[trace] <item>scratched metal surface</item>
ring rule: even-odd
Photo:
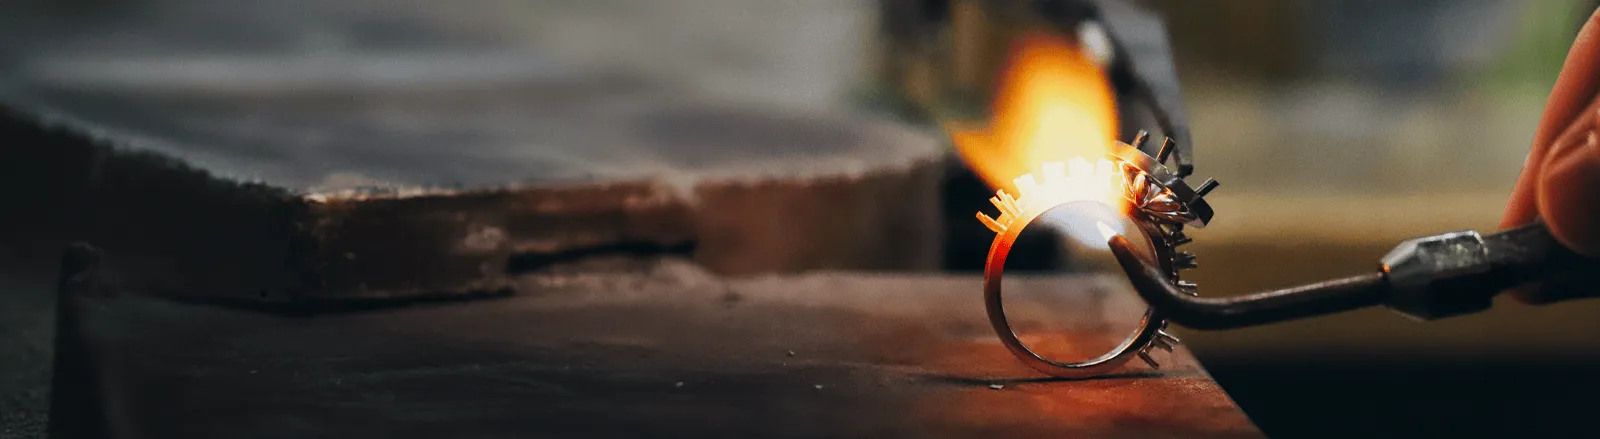
[[[27,267],[27,270],[14,270],[0,275],[0,360],[0,400],[0,437],[11,438],[44,437],[48,407],[54,314],[54,289],[51,284],[55,271],[47,267],[23,265],[22,261],[8,260],[0,254],[0,261],[11,267]]]
[[[116,253],[145,255],[130,272],[177,295],[198,292],[244,300],[411,296],[500,289],[523,261],[572,259],[592,252],[690,254],[728,274],[831,268],[925,268],[937,256],[937,161],[947,153],[934,135],[889,121],[809,106],[740,102],[683,84],[681,75],[656,75],[645,65],[573,59],[580,46],[550,47],[551,40],[595,39],[526,34],[552,16],[585,16],[600,29],[628,30],[649,16],[617,4],[580,14],[572,4],[517,6],[487,0],[438,6],[366,0],[274,2],[169,0],[23,3],[0,5],[0,161],[0,196],[25,215],[0,215],[0,246],[50,247],[68,239],[83,239]],[[641,41],[661,52],[737,37],[725,31],[699,40],[662,33],[672,44]],[[765,37],[738,50],[734,62],[773,68],[751,48],[780,41]],[[778,82],[776,88],[807,88],[810,83]],[[685,11],[715,5],[685,0]]]
[[[980,279],[969,276],[922,276],[827,273],[737,281],[722,281],[686,265],[667,263],[644,275],[532,276],[513,298],[293,317],[135,298],[84,299],[81,309],[91,343],[113,373],[108,383],[121,429],[149,437],[1167,437],[1260,437],[1250,421],[1181,347],[1158,372],[1134,365],[1115,376],[1083,381],[1050,381],[1018,364],[992,337],[976,295]],[[1069,341],[1106,335],[1089,332],[1064,335]]]
[[[302,195],[356,192],[416,194],[659,178],[683,182],[821,175],[848,175],[871,170],[904,168],[929,160],[938,150],[928,136],[882,121],[864,120],[850,115],[773,111],[666,92],[664,86],[617,75],[515,78],[514,83],[479,83],[459,78],[429,78],[427,85],[363,88],[383,78],[338,78],[354,85],[312,83],[205,85],[203,77],[173,84],[104,84],[73,81],[112,80],[118,75],[136,76],[140,70],[188,71],[177,65],[214,63],[222,72],[273,68],[281,64],[309,64],[308,69],[382,69],[387,62],[496,68],[493,58],[465,59],[447,50],[407,55],[404,61],[364,53],[332,58],[108,59],[92,54],[83,59],[31,61],[1,89],[0,100],[48,123],[96,136],[114,147],[169,155],[224,180],[260,183]],[[113,78],[74,78],[95,71]]]
[[[445,7],[364,0],[280,2],[154,0],[109,2],[42,8],[56,15],[11,6],[11,15],[56,24],[7,26],[0,34],[4,73],[0,75],[0,102],[55,124],[95,135],[118,147],[167,154],[225,179],[263,183],[303,194],[360,190],[488,189],[536,183],[655,178],[744,178],[791,174],[842,173],[906,165],[930,157],[932,143],[891,123],[861,123],[859,116],[806,110],[769,112],[771,105],[744,105],[683,84],[682,77],[655,72],[680,69],[674,63],[642,64],[641,57],[607,48],[607,31],[628,40],[631,29],[647,24],[651,8],[599,7],[474,0]],[[753,57],[764,44],[770,52],[794,52],[818,41],[778,42],[760,32],[749,42],[729,46],[726,55],[757,70],[793,64],[795,60]],[[794,7],[796,23],[829,27],[857,17],[854,8]],[[838,65],[800,79],[777,75],[764,87],[781,89],[818,87],[852,70]],[[534,34],[533,30],[557,25],[544,16],[585,18],[595,34]],[[640,40],[635,45],[691,57],[695,39],[672,43]],[[739,41],[738,35],[727,31],[701,36],[700,52]],[[811,47],[816,62],[844,57],[851,47]],[[667,9],[699,12],[719,5],[709,1],[678,1]],[[685,40],[686,29],[664,28],[657,40]],[[747,7],[733,10],[760,16],[784,12]],[[577,53],[586,48],[598,53],[586,60]],[[522,21],[495,16],[516,12]]]

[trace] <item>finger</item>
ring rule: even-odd
[[[1598,224],[1593,221],[1600,218],[1600,212],[1595,211],[1596,197],[1600,197],[1600,181],[1593,181],[1600,173],[1599,148],[1600,138],[1596,134],[1597,124],[1600,124],[1600,99],[1595,99],[1584,114],[1551,143],[1545,160],[1538,165],[1541,170],[1534,193],[1535,207],[1553,236],[1565,246],[1586,254],[1595,255]],[[1591,290],[1585,287],[1581,291],[1555,286],[1563,282],[1547,282],[1542,286],[1520,288],[1512,291],[1512,296],[1528,304],[1547,304],[1571,298],[1591,295]]]
[[[1533,143],[1521,174],[1514,187],[1501,223],[1501,227],[1511,227],[1527,223],[1538,217],[1537,190],[1548,151],[1562,131],[1568,127],[1600,88],[1600,10],[1596,10],[1582,28],[1569,51],[1561,72],[1549,96],[1545,110],[1534,136]]]
[[[1573,128],[1563,135],[1548,152],[1542,167],[1536,195],[1539,216],[1544,220],[1552,235],[1569,248],[1591,256],[1600,256],[1600,141],[1595,128],[1600,122],[1600,105],[1591,106],[1589,111],[1579,119],[1585,122],[1573,123]]]

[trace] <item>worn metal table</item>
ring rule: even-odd
[[[700,82],[739,83],[707,75],[640,77],[689,52],[654,45],[645,69],[609,70],[563,57],[607,52],[565,44],[604,39],[532,38],[529,29],[591,14],[617,20],[605,9],[539,15],[495,0],[442,6],[371,1],[129,0],[94,8],[23,3],[0,15],[0,187],[0,258],[36,261],[68,240],[83,240],[107,250],[117,297],[80,297],[64,302],[53,398],[57,426],[94,427],[153,437],[952,436],[1234,437],[1259,433],[1182,348],[1161,369],[1075,383],[1048,380],[1016,363],[995,340],[982,316],[977,277],[826,272],[729,281],[705,271],[749,275],[806,270],[931,268],[939,258],[944,150],[936,138],[901,125],[830,112],[740,104],[701,95]],[[0,293],[6,373],[4,431],[37,432],[50,294],[21,282]],[[729,14],[706,14],[685,6],[680,17],[809,16],[822,25],[854,22],[830,9],[755,8],[748,2],[695,2]],[[756,45],[725,62],[790,72],[795,66],[767,59],[771,46]],[[787,59],[826,70],[813,46],[795,46]],[[634,36],[663,17],[646,12],[616,27]],[[681,45],[724,57],[724,46],[688,39]],[[636,261],[603,269],[572,267],[610,258]],[[322,308],[303,314],[262,311],[277,305]],[[30,264],[0,264],[19,273],[47,272]],[[758,89],[825,90],[794,85]]]
[[[244,1],[136,0],[82,10],[27,4],[0,9],[0,198],[10,209],[0,217],[0,249],[51,252],[64,240],[82,240],[124,256],[126,281],[175,294],[267,302],[420,296],[504,290],[516,272],[603,254],[685,254],[718,272],[746,274],[816,269],[928,269],[939,258],[939,187],[946,150],[935,135],[882,118],[711,95],[649,68],[581,61],[517,35],[551,17],[528,13],[529,22],[501,23],[497,2],[474,1],[447,7],[363,0],[256,2]],[[651,10],[618,6],[606,29],[623,32]],[[541,38],[549,44],[584,38]]]
[[[63,310],[81,326],[65,330],[68,356],[57,367],[62,376],[94,376],[56,391],[61,401],[102,401],[109,429],[149,437],[990,437],[1259,437],[1258,430],[1181,347],[1159,372],[1132,365],[1116,376],[1080,381],[1049,380],[1020,365],[998,344],[984,320],[977,277],[821,273],[726,282],[690,264],[668,260],[623,272],[527,275],[513,296],[467,302],[415,303],[405,307],[323,309],[311,314],[266,313],[126,295],[75,298]],[[80,426],[98,416],[91,410],[58,414]],[[1105,335],[1092,332],[1064,334],[1068,341]],[[66,289],[84,295],[86,281]]]

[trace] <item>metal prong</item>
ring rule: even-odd
[[[1197,268],[1196,257],[1191,253],[1181,252],[1174,255],[1174,266],[1181,269],[1188,269]]]
[[[1207,178],[1195,191],[1195,200],[1203,197],[1221,184],[1213,178]]]
[[[976,213],[976,218],[988,229],[997,234],[1003,234],[1006,229],[1005,225],[1000,224],[994,219],[980,212]]]
[[[1150,356],[1148,350],[1138,352],[1137,356],[1153,369],[1160,369],[1160,364]]]
[[[998,209],[1002,215],[1010,215],[1011,219],[1021,216],[1021,210],[1018,205],[1016,199],[1003,190],[998,190],[995,197],[990,198],[991,203]]]
[[[1152,341],[1152,346],[1162,349],[1168,352],[1172,352],[1177,344],[1180,342],[1179,339],[1163,331],[1157,331],[1156,336]]]
[[[1156,160],[1161,163],[1166,163],[1176,146],[1175,141],[1169,137],[1164,139],[1156,156]]]
[[[1134,148],[1141,149],[1146,141],[1148,137],[1148,132],[1144,130],[1137,131],[1137,133],[1131,144]]]

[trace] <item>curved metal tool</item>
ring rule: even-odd
[[[1162,270],[1143,263],[1123,236],[1110,236],[1109,245],[1138,293],[1163,317],[1193,329],[1230,329],[1335,313],[1382,304],[1409,317],[1428,320],[1488,310],[1493,296],[1521,285],[1541,284],[1547,298],[1555,300],[1599,295],[1600,259],[1581,256],[1559,244],[1540,222],[1484,236],[1472,231],[1456,232],[1405,241],[1381,259],[1376,272],[1311,284],[1241,296],[1218,298],[1197,298],[1164,281]]]

